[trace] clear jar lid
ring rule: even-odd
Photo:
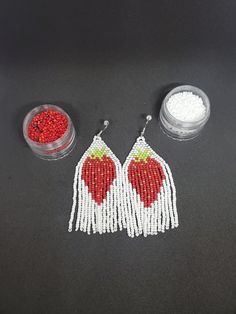
[[[175,88],[170,91],[166,96],[163,101],[162,106],[160,112],[160,126],[164,133],[175,139],[182,140],[186,140],[191,139],[197,136],[203,128],[210,116],[210,102],[206,94],[200,89],[196,87],[189,85],[183,85]],[[179,119],[172,115],[168,108],[167,104],[170,98],[174,95],[178,93],[182,93],[184,92],[190,92],[195,95],[199,96],[202,100],[202,102],[205,107],[203,114],[197,119],[188,121],[186,119],[183,121]]]
[[[29,112],[25,117],[23,123],[23,134],[26,141],[36,156],[42,159],[49,160],[55,160],[60,159],[66,156],[71,152],[75,145],[75,130],[72,122],[70,117],[64,110],[57,106],[49,104],[45,104],[36,107]],[[34,141],[30,138],[28,133],[29,125],[34,117],[36,115],[41,112],[49,110],[50,109],[61,113],[67,118],[68,124],[67,128],[65,132],[61,137],[54,141],[49,143],[41,143]]]

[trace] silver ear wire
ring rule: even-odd
[[[109,121],[108,120],[104,120],[104,124],[103,122],[104,126],[105,127],[101,130],[100,131],[100,132],[96,135],[100,137],[102,133],[106,130],[109,125]]]
[[[152,116],[151,115],[147,115],[146,118],[146,122],[144,127],[141,133],[141,136],[145,136],[144,135],[147,125],[149,122],[150,121],[152,120]]]

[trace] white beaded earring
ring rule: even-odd
[[[163,232],[171,227],[172,228],[178,227],[178,217],[176,205],[176,191],[171,171],[168,165],[159,155],[155,153],[145,140],[144,135],[148,123],[152,118],[151,114],[146,117],[146,123],[141,133],[129,154],[123,166],[123,174],[124,208],[126,216],[127,232],[130,237],[138,236],[142,234],[146,237],[148,235],[155,235],[159,232]]]
[[[75,222],[75,229],[89,233],[100,233],[113,232],[117,231],[118,225],[120,230],[125,226],[125,214],[123,210],[121,193],[122,181],[122,167],[118,159],[108,147],[101,138],[101,134],[109,126],[109,121],[105,120],[104,123],[104,129],[102,130],[95,136],[91,145],[85,152],[76,167],[75,171],[73,187],[73,203],[69,223],[69,227],[68,231],[72,231]]]

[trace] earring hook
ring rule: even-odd
[[[143,129],[141,133],[141,136],[144,136],[145,131],[147,126],[150,120],[151,121],[152,120],[152,116],[151,115],[147,115],[146,118],[146,122]]]
[[[101,130],[100,131],[97,135],[99,137],[100,137],[102,133],[106,130],[109,125],[109,121],[108,120],[104,120],[104,121],[103,125],[104,123],[104,128]]]

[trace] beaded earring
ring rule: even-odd
[[[109,121],[105,120],[104,123],[104,128],[95,136],[91,145],[85,152],[76,167],[75,171],[73,187],[73,203],[69,223],[69,227],[68,232],[72,231],[75,219],[75,229],[89,233],[100,233],[113,232],[117,231],[118,225],[120,230],[125,226],[125,214],[123,210],[121,193],[122,183],[122,167],[118,159],[101,138],[101,135],[109,125]]]
[[[172,228],[178,227],[178,217],[176,205],[176,191],[171,171],[167,163],[156,153],[152,149],[145,141],[144,134],[148,123],[152,118],[151,114],[146,117],[146,123],[141,133],[129,154],[123,166],[123,175],[124,207],[126,215],[127,232],[130,237],[138,236],[142,234],[146,237],[148,235],[155,235],[159,232],[163,232],[171,227]]]

